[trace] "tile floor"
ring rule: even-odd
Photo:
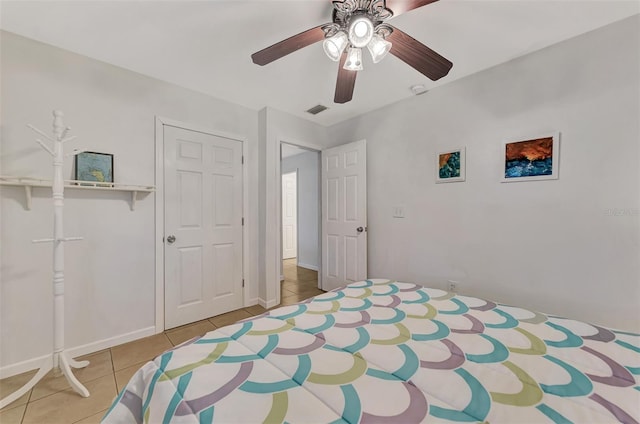
[[[264,313],[266,310],[258,304],[170,330],[163,333],[114,347],[82,357],[92,362],[87,368],[75,370],[74,374],[87,388],[91,394],[89,398],[82,398],[69,387],[64,377],[54,378],[50,373],[29,392],[0,411],[0,423],[5,424],[21,423],[26,424],[98,423],[118,393],[126,384],[133,374],[145,363],[171,347],[219,327],[234,323],[239,320]],[[317,272],[296,266],[295,258],[283,261],[284,280],[281,284],[281,302],[280,306],[293,304],[322,293],[317,287]],[[0,398],[4,397],[19,388],[35,374],[36,370],[0,380]]]

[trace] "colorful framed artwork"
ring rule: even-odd
[[[113,154],[90,152],[80,152],[75,157],[75,180],[103,183],[114,183],[113,164]]]
[[[436,158],[436,183],[444,183],[465,181],[465,147],[464,147],[437,153]]]
[[[560,134],[558,132],[532,137],[525,137],[518,140],[504,142],[502,165],[502,182],[513,182],[558,179],[559,159],[559,144]]]

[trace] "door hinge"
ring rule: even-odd
[[[244,164],[244,156],[241,156],[241,164]]]
[[[242,217],[241,222],[242,226],[244,226],[245,222],[244,217]]]
[[[243,278],[242,282],[242,286],[244,289],[245,285],[245,281]]]

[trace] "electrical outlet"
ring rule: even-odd
[[[453,280],[448,280],[448,291],[452,292],[457,293],[457,288],[458,282]]]

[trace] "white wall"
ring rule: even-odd
[[[53,108],[63,110],[68,124],[79,138],[68,146],[115,154],[115,181],[137,184],[153,184],[155,165],[154,140],[154,116],[158,115],[235,135],[246,140],[250,150],[245,162],[249,169],[249,214],[246,218],[246,228],[252,241],[246,261],[249,268],[245,277],[249,298],[257,301],[258,179],[258,113],[245,108],[5,32],[1,32],[2,94],[1,104],[2,138],[0,153],[1,174],[51,178],[51,159],[34,141],[35,135],[24,125],[31,123],[47,132],[51,128]],[[154,194],[138,201],[136,211],[130,211],[128,194],[65,190],[65,234],[85,236],[85,241],[66,244],[66,346],[90,348],[152,333],[154,329]],[[7,366],[48,354],[52,346],[51,246],[46,244],[33,245],[30,240],[50,236],[52,229],[52,208],[49,190],[34,189],[33,210],[25,212],[22,188],[2,187],[0,199],[1,222],[0,307],[0,365],[6,374],[17,368]],[[70,159],[65,166],[65,178],[73,177]]]
[[[636,16],[444,86],[330,128],[329,137],[334,145],[366,137],[368,145],[369,276],[420,282],[444,289],[447,279],[459,280],[459,291],[623,329],[640,331],[640,132],[639,128],[640,104],[640,17]],[[547,130],[561,131],[560,179],[549,181],[500,184],[502,141]],[[467,146],[467,182],[435,185],[435,152],[460,145]],[[398,204],[406,207],[406,219],[392,219],[392,208]],[[627,211],[621,216],[610,216],[607,211],[617,208]]]
[[[319,192],[319,170],[319,152],[309,151],[282,159],[281,164],[281,174],[298,171],[297,190],[298,220],[297,224],[298,244],[298,251],[297,264],[301,267],[318,270],[319,264]]]

